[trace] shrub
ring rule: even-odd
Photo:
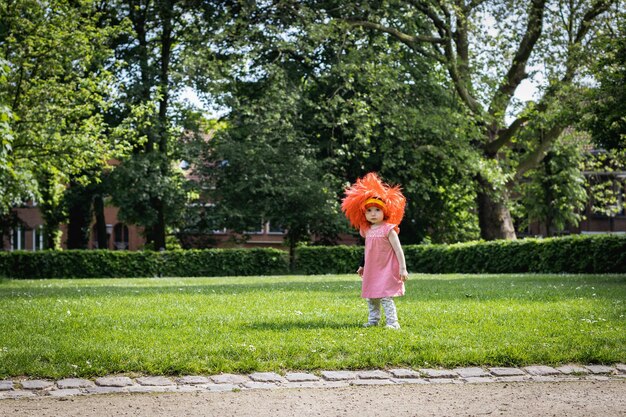
[[[39,251],[35,252],[20,251],[10,252],[0,252],[0,276],[12,278],[89,278],[112,277],[199,276],[260,275],[279,275],[287,272],[286,254],[282,251],[274,249],[254,249],[250,250],[240,249],[214,250],[178,250],[161,252],[145,251],[136,252],[120,251],[94,250]]]
[[[73,250],[28,252],[24,251],[0,252],[0,277],[15,278],[80,278],[103,277],[142,277],[165,276],[173,277],[279,275],[288,273],[288,257],[285,251],[274,249],[208,249],[204,250],[177,250],[161,252],[144,251],[138,252],[94,250],[90,251]],[[509,241],[472,242],[449,245],[406,245],[404,249],[408,271],[419,273],[626,273],[626,236],[612,235],[576,235],[568,237]],[[355,273],[363,254],[363,246],[313,246],[296,248],[296,272],[302,274],[324,274]]]

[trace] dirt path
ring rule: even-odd
[[[4,400],[0,402],[0,416],[22,417],[79,416],[85,417],[104,416],[191,416],[250,417],[269,416],[273,417],[316,416],[402,417],[407,416],[507,416],[544,417],[548,416],[569,417],[626,417],[626,380],[603,381],[465,384],[373,386],[325,389],[291,389],[249,390],[221,393],[135,394],[95,395],[59,399],[47,398]]]

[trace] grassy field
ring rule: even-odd
[[[209,374],[232,372],[409,367],[437,367],[585,363],[626,363],[626,275],[412,275],[407,285],[407,295],[396,300],[402,329],[361,328],[367,317],[366,302],[360,298],[360,282],[356,275],[150,279],[54,280],[0,281],[0,378],[20,376],[59,378],[73,376],[88,377],[115,373],[168,374]]]

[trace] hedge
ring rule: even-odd
[[[566,237],[537,239],[523,239],[512,241],[473,242],[445,245],[407,245],[403,247],[409,272],[418,273],[626,273],[626,235],[574,235]],[[363,247],[336,246],[338,247],[303,247],[298,249],[297,256],[298,272],[305,274],[348,273],[355,272],[363,252]]]
[[[0,275],[9,278],[92,278],[117,277],[159,277],[163,276],[176,277],[253,275],[278,275],[286,273],[288,264],[285,252],[277,249],[213,249],[209,250],[178,250],[161,252],[147,251],[131,252],[127,251],[85,250],[45,251],[30,252],[26,251],[0,252]]]
[[[0,277],[18,278],[160,277],[280,275],[288,273],[288,257],[285,251],[274,249],[207,249],[203,250],[178,250],[161,252],[143,251],[139,252],[92,250],[39,251],[35,252],[18,251],[12,252],[0,252]],[[474,242],[446,245],[405,245],[404,250],[409,272],[419,273],[626,273],[626,235],[574,235],[569,237],[508,241]],[[296,250],[296,274],[321,274],[354,273],[363,254],[363,246],[303,246]]]

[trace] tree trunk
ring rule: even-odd
[[[98,240],[98,249],[109,249],[109,236],[107,235],[106,224],[104,213],[104,203],[102,195],[96,195],[94,198],[94,211],[96,223],[96,228]]]
[[[162,199],[158,198],[153,198],[153,207],[157,212],[157,221],[152,227],[152,236],[154,244],[154,250],[158,251],[166,249],[166,243],[165,236],[166,228],[164,214],[164,205]]]
[[[488,240],[505,239],[512,240],[516,239],[516,235],[511,214],[506,204],[508,200],[508,195],[494,195],[491,185],[487,180],[479,176],[478,181],[479,187],[477,197],[479,224],[482,239]]]
[[[83,204],[85,202],[81,202],[78,204],[74,204],[69,208],[68,213],[69,217],[68,228],[67,249],[86,249],[88,244],[89,228],[89,222],[91,215],[90,207]]]

